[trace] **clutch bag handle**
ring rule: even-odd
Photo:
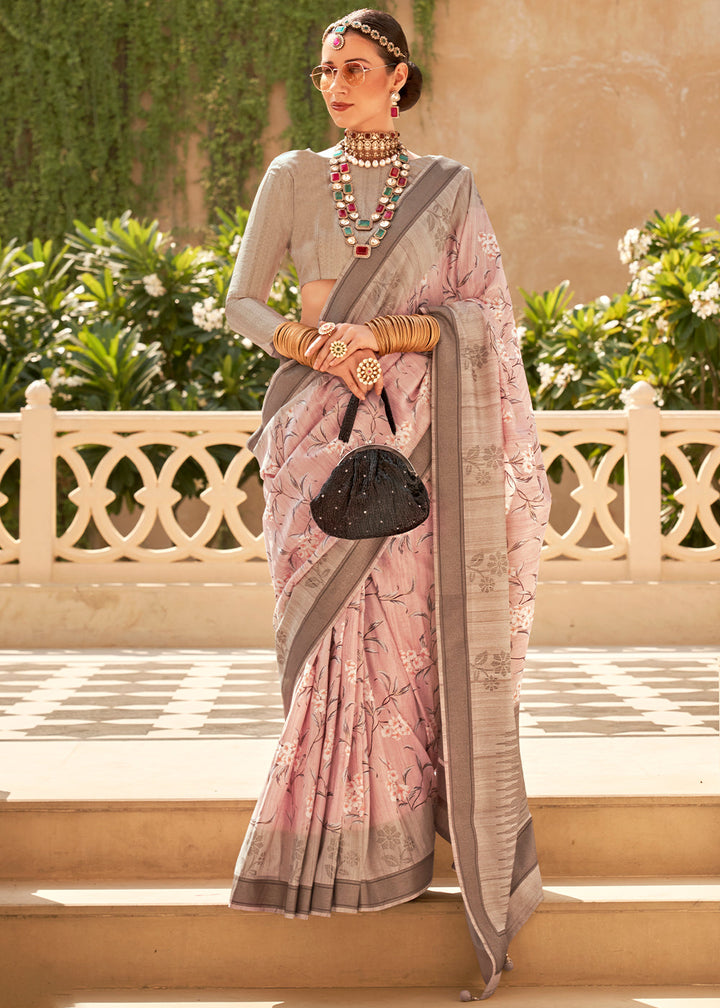
[[[355,421],[360,401],[357,397],[353,395],[348,403],[342,423],[339,435],[340,442],[348,443]],[[385,388],[381,390],[381,397],[392,434],[395,435],[396,431],[396,427],[390,405]]]

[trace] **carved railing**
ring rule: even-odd
[[[268,576],[262,534],[250,530],[244,509],[247,494],[241,479],[252,458],[246,444],[259,419],[256,412],[57,412],[50,405],[50,389],[38,381],[28,389],[28,404],[19,415],[0,415],[0,485],[8,485],[20,467],[19,501],[0,493],[0,581],[26,583],[267,582]],[[546,463],[555,472],[561,459],[564,481],[556,490],[542,561],[541,577],[546,580],[594,581],[720,580],[720,527],[715,513],[720,469],[720,412],[662,411],[654,406],[651,386],[638,382],[624,411],[537,412],[537,420]],[[117,497],[109,485],[119,465],[134,467],[140,486],[133,494],[136,507],[122,519],[110,512]],[[197,515],[190,521],[183,515],[178,476],[191,459],[198,480]],[[661,514],[672,502],[663,497],[661,473],[675,470],[674,513],[663,529]],[[64,494],[66,521],[57,527],[58,494]],[[691,528],[705,535],[700,545],[687,544]],[[159,531],[164,543],[152,545]]]

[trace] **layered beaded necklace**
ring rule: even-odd
[[[397,133],[359,133],[346,130],[346,135],[330,158],[330,184],[341,231],[347,243],[353,247],[354,255],[359,258],[369,258],[373,248],[380,244],[390,225],[399,201],[407,185],[409,156]],[[360,216],[352,186],[351,164],[366,168],[390,165],[389,173],[374,212],[367,219]],[[367,233],[374,229],[374,233],[368,238]]]

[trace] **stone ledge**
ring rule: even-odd
[[[275,602],[271,585],[259,583],[215,584],[172,583],[168,584],[0,584],[1,646],[6,648],[205,647],[273,647],[272,615]],[[539,587],[532,644],[536,646],[714,646],[720,644],[720,582],[571,582],[545,581]]]
[[[0,585],[0,624],[2,628],[2,646],[6,648],[39,648],[234,647],[274,647],[272,617],[274,605],[273,589],[269,584],[37,584]]]
[[[533,646],[651,646],[714,646],[720,644],[720,582],[703,581],[663,582],[572,582],[541,581],[538,587],[535,620],[531,639]]]

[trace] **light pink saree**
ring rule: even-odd
[[[309,502],[346,449],[336,438],[350,394],[338,380],[289,361],[280,368],[266,396],[262,426],[254,441],[266,493],[265,534],[275,590],[277,649],[287,716],[265,789],[258,802],[238,860],[230,905],[300,916],[385,908],[417,896],[431,883],[436,829],[450,841],[487,996],[497,985],[510,940],[541,899],[541,887],[518,747],[517,703],[534,601],[539,554],[549,502],[512,311],[495,238],[468,170],[437,157],[404,196],[389,235],[369,260],[353,260],[337,281],[324,318],[357,322],[389,313],[432,312],[441,323],[441,339],[433,355],[397,354],[382,358],[384,380],[398,428],[393,438],[377,395],[361,404],[349,448],[371,440],[401,447],[426,479],[433,503],[431,519],[410,533],[387,539],[344,542],[324,535],[310,517]]]

